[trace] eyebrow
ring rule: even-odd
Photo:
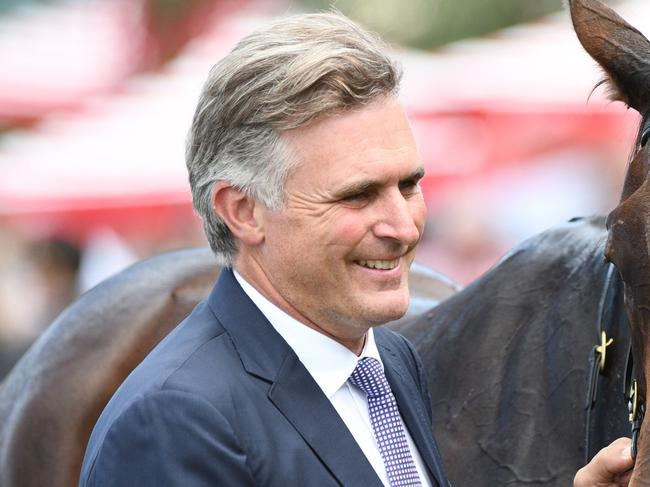
[[[362,180],[360,181],[354,182],[344,186],[335,192],[335,198],[343,198],[357,194],[373,190],[383,185],[379,181],[373,180]],[[423,167],[419,167],[410,174],[404,178],[400,179],[399,184],[414,182],[418,181],[424,177],[425,171]]]

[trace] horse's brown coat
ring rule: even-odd
[[[631,159],[619,205],[611,212],[607,220],[608,238],[606,249],[607,258],[615,264],[624,283],[625,305],[631,328],[633,353],[637,371],[638,386],[641,397],[646,397],[650,375],[650,364],[648,350],[650,343],[650,183],[648,178],[650,146],[638,144]],[[603,68],[618,92],[620,98],[642,115],[639,143],[642,142],[650,107],[650,42],[636,29],[630,25],[609,8],[594,0],[570,0],[570,7],[575,28],[582,45]],[[630,485],[650,485],[650,434],[646,420],[641,429],[637,460]]]

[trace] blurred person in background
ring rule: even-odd
[[[35,241],[22,240],[16,234],[4,233],[1,237],[4,252],[0,268],[0,378],[4,377],[14,364],[42,331],[78,296],[78,278],[81,256],[81,250],[75,245],[65,240],[54,237]],[[30,290],[27,296],[24,292],[25,288]]]
[[[38,323],[36,327],[40,331],[52,322],[78,295],[78,278],[82,253],[77,246],[67,241],[54,238],[33,243],[30,247],[29,253],[35,266],[42,283],[43,302],[40,314],[36,319]]]

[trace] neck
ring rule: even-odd
[[[367,332],[367,328],[359,328],[353,336],[343,336],[330,332],[328,328],[319,324],[316,320],[309,319],[305,314],[301,312],[289,303],[271,284],[265,277],[265,273],[261,273],[262,279],[260,279],[260,273],[255,271],[248,266],[236,263],[232,268],[239,273],[241,277],[263,297],[275,306],[302,324],[322,334],[339,343],[354,353],[355,355],[360,356],[366,343]]]

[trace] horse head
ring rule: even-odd
[[[612,99],[622,101],[641,114],[641,121],[634,150],[631,156],[619,204],[607,217],[608,238],[605,252],[606,258],[616,266],[624,283],[625,306],[630,321],[637,393],[637,398],[645,398],[650,376],[650,354],[646,352],[650,346],[650,183],[649,179],[650,161],[650,62],[650,43],[640,32],[625,21],[612,10],[596,0],[569,0],[575,30],[582,45],[604,70]],[[638,441],[638,454],[633,483],[650,486],[650,432],[644,423]]]

